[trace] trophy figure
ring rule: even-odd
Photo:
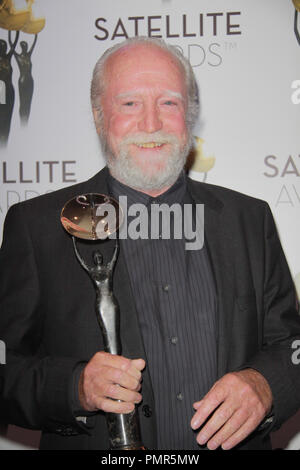
[[[61,223],[72,237],[75,255],[83,269],[87,272],[93,283],[96,294],[96,300],[95,307],[97,319],[103,336],[104,350],[112,354],[121,354],[122,350],[120,338],[120,315],[118,303],[113,293],[112,277],[119,251],[119,243],[116,235],[115,240],[115,245],[112,257],[108,263],[104,263],[103,257],[100,250],[95,250],[93,254],[94,265],[87,264],[80,254],[76,242],[76,238],[88,240],[104,240],[117,231],[122,222],[122,214],[118,203],[113,199],[104,195],[92,193],[78,196],[66,203],[61,214]],[[128,414],[106,413],[110,445],[111,450],[145,450],[141,440],[137,407],[133,412]]]

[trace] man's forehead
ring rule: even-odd
[[[129,57],[114,57],[112,61],[108,62],[105,72],[105,79],[108,85],[110,84],[112,88],[119,88],[120,92],[129,90],[132,87],[139,88],[146,87],[153,88],[158,87],[176,91],[185,94],[185,76],[181,64],[175,61],[170,55],[163,55],[157,58],[146,54],[141,56],[133,55]]]
[[[115,57],[116,58],[128,57],[132,55],[135,56],[141,54],[143,55],[149,53],[147,54],[162,55],[169,56],[173,57],[173,54],[169,50],[159,46],[153,43],[148,43],[139,43],[126,45],[122,47],[116,51],[111,55],[111,58]]]
[[[135,88],[131,90],[125,91],[117,94],[115,98],[121,99],[130,97],[138,95],[142,95],[148,92],[148,88],[142,87],[138,88]],[[185,100],[181,92],[175,91],[171,89],[160,88],[158,87],[153,87],[153,91],[155,91],[163,95],[167,95],[171,97],[177,98],[181,100]]]
[[[178,70],[180,74],[182,71],[182,65],[178,59],[169,51],[153,44],[137,44],[129,46],[120,49],[111,55],[107,61],[106,68],[108,70],[125,69],[135,69],[141,73],[146,73],[150,71],[154,73],[155,68],[155,64],[159,62],[165,66],[169,66]],[[156,69],[158,74],[160,71]]]

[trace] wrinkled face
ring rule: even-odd
[[[103,120],[104,129],[98,129],[103,139],[103,133],[106,140],[106,151],[110,168],[113,175],[125,183],[138,189],[170,186],[177,178],[184,164],[189,145],[189,134],[187,130],[185,119],[187,103],[187,97],[184,73],[179,63],[167,52],[156,46],[139,44],[119,50],[108,59],[105,72],[105,91],[102,98]],[[96,124],[98,115],[94,110]]]

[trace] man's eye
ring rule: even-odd
[[[165,105],[172,106],[172,105],[176,106],[176,103],[174,101],[168,100],[164,102]]]
[[[124,103],[124,106],[128,106],[129,107],[134,105],[134,103],[135,102],[132,101]]]

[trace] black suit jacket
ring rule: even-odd
[[[75,420],[74,405],[69,398],[73,395],[73,373],[78,364],[87,362],[103,345],[94,309],[95,293],[91,280],[75,258],[70,236],[63,229],[60,222],[60,212],[66,201],[77,195],[91,192],[108,193],[106,168],[88,181],[12,206],[7,214],[0,257],[1,274],[0,283],[0,338],[7,344],[7,364],[0,367],[0,416],[3,421],[25,427],[42,430],[41,449],[108,449],[108,439],[104,414],[100,412],[88,418],[86,425]],[[296,411],[300,403],[300,389],[299,366],[292,364],[293,341],[300,336],[300,323],[293,284],[268,205],[264,202],[227,189],[188,180],[188,188],[195,202],[205,204],[205,237],[211,259],[218,295],[218,376],[246,367],[253,367],[262,373],[270,384],[274,399],[275,428]],[[121,251],[114,275],[114,290],[121,309],[121,337],[124,356],[131,358],[143,357],[147,361],[139,328],[137,315],[125,263]],[[155,401],[147,368],[143,376],[143,401],[139,406],[142,435],[145,446],[150,449],[156,448]],[[270,448],[270,443],[265,432],[257,430],[238,447],[244,449]],[[85,258],[90,257],[95,245],[91,242],[79,242],[79,249]],[[102,242],[101,250],[105,257],[112,253],[113,241]]]

